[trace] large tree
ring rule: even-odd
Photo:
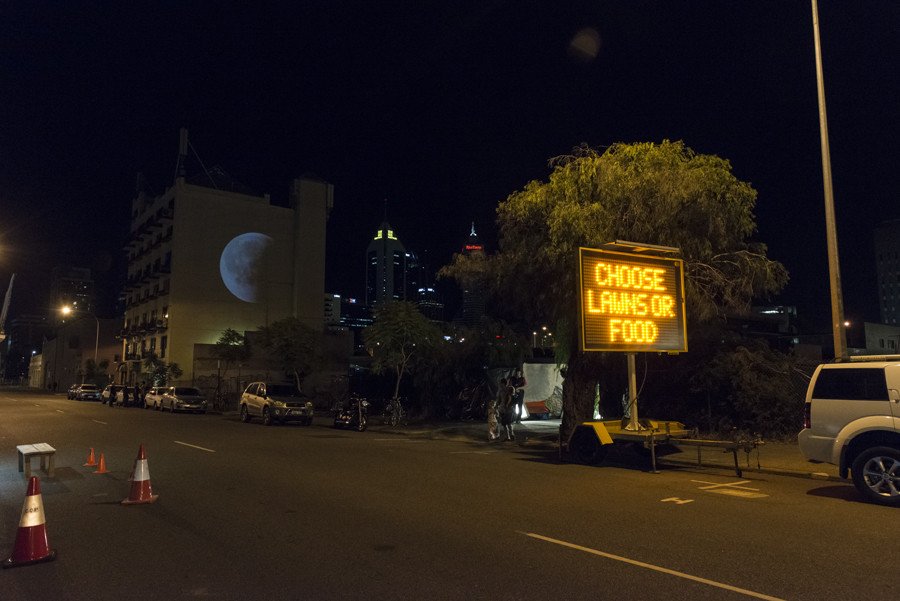
[[[259,330],[262,346],[270,351],[274,359],[286,374],[292,374],[299,389],[302,378],[312,372],[320,366],[322,362],[321,333],[308,326],[301,320],[294,317],[290,317],[276,321],[267,326],[259,326]]]
[[[400,383],[403,375],[410,372],[427,351],[441,339],[440,331],[431,321],[420,312],[414,303],[402,301],[394,301],[381,304],[374,310],[374,322],[364,331],[364,343],[373,355],[372,368],[377,374],[389,370],[396,376],[393,398],[398,398]]]
[[[228,370],[232,364],[248,361],[252,356],[252,348],[244,335],[231,328],[227,328],[222,334],[211,351],[215,358],[225,363],[223,373],[227,375]],[[217,392],[221,384],[220,380],[217,384]],[[221,374],[218,379],[221,380]]]
[[[547,320],[555,324],[557,360],[568,367],[564,385],[564,436],[580,421],[591,417],[600,373],[623,369],[623,362],[607,353],[584,353],[580,344],[578,247],[596,247],[616,239],[679,248],[685,265],[685,291],[689,323],[708,321],[726,310],[747,310],[753,297],[777,291],[787,282],[787,272],[780,263],[767,259],[765,245],[750,241],[755,229],[753,210],[757,194],[749,184],[734,178],[729,161],[713,156],[696,154],[679,141],[660,143],[616,144],[601,153],[582,145],[571,154],[551,161],[553,169],[548,182],[533,181],[500,204],[497,210],[501,244],[498,254],[473,260],[458,254],[442,273],[464,282],[472,278],[485,278],[513,312],[535,323]]]

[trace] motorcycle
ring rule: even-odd
[[[353,394],[350,399],[350,404],[339,409],[336,413],[333,427],[352,429],[361,432],[367,428],[367,415],[369,403],[364,399]]]

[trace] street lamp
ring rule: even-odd
[[[77,310],[72,309],[69,306],[63,307],[62,312],[66,316],[70,313],[81,313],[89,315],[95,319],[96,323],[95,349],[94,358],[94,363],[96,368],[98,355],[99,331],[99,320],[96,316],[91,313],[87,311]]]

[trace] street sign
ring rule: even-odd
[[[584,351],[661,352],[687,352],[682,260],[594,249],[580,248],[581,317],[582,323],[582,347]]]

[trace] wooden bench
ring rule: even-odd
[[[29,445],[21,445],[16,447],[18,452],[18,472],[25,472],[26,478],[30,480],[31,474],[31,457],[36,456],[40,456],[40,469],[47,469],[49,478],[54,478],[55,458],[55,454],[56,450],[48,444],[44,443],[37,443]],[[49,458],[49,466],[45,465],[46,458]]]

